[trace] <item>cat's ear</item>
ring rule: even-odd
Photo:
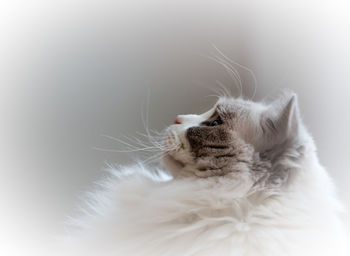
[[[293,140],[298,137],[300,122],[298,102],[297,96],[294,92],[290,91],[285,91],[274,101],[273,101],[265,112],[261,116],[260,124],[263,132],[263,135],[266,147],[272,147],[283,143],[288,140]]]

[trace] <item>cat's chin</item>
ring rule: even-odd
[[[194,176],[194,174],[188,171],[186,167],[187,165],[184,163],[176,159],[172,156],[169,154],[164,154],[162,160],[163,163],[166,169],[171,173],[174,178],[179,177],[190,177]]]
[[[172,172],[175,171],[179,171],[184,168],[185,164],[182,162],[176,159],[172,156],[169,154],[165,153],[162,159],[163,163],[167,169],[168,169]]]

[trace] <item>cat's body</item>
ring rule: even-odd
[[[201,115],[178,116],[174,125],[170,126],[165,137],[165,142],[168,146],[164,158],[165,165],[174,178],[170,179],[153,175],[141,165],[113,171],[114,175],[103,185],[103,190],[93,194],[92,198],[95,202],[86,215],[75,221],[83,229],[67,240],[69,251],[73,255],[99,255],[103,256],[136,255],[164,256],[169,255],[193,256],[198,255],[273,256],[289,255],[294,256],[307,256],[345,255],[345,243],[341,223],[338,216],[341,207],[335,195],[333,185],[324,168],[319,164],[313,141],[300,120],[295,94],[287,92],[270,106],[237,99],[220,99],[213,109]]]

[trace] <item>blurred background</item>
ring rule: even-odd
[[[0,195],[1,202],[0,219],[0,239],[2,255],[28,255],[31,250],[36,254],[56,235],[64,232],[64,223],[70,215],[74,215],[79,197],[105,175],[106,163],[131,164],[136,155],[98,150],[94,148],[122,150],[122,144],[100,135],[108,135],[125,140],[124,136],[137,136],[137,132],[145,132],[141,115],[148,115],[148,128],[160,131],[172,122],[177,114],[204,112],[215,102],[212,89],[218,89],[217,80],[234,90],[234,83],[223,67],[206,56],[219,53],[214,49],[213,43],[230,58],[254,71],[258,84],[254,101],[276,95],[281,88],[290,88],[298,93],[302,115],[317,144],[321,163],[326,167],[336,183],[340,197],[348,209],[350,205],[349,161],[350,149],[350,5],[345,1],[334,0],[318,1],[311,0],[299,1],[218,0],[138,1],[130,0],[108,1],[78,1],[2,0],[0,4]],[[237,67],[243,80],[244,94],[249,98],[254,94],[254,82],[250,73]],[[345,215],[346,225],[350,227],[350,215]]]

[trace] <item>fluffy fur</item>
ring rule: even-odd
[[[277,100],[269,104],[252,102],[241,99],[223,98],[209,111],[201,115],[182,115],[178,117],[178,123],[170,126],[165,135],[164,163],[171,176],[162,171],[155,173],[139,165],[112,170],[112,176],[101,185],[102,189],[92,194],[88,202],[89,207],[82,216],[74,220],[74,225],[78,227],[66,240],[66,248],[65,255],[96,255],[107,256],[132,255],[168,256],[172,255],[191,256],[202,255],[267,256],[346,255],[344,236],[338,214],[342,207],[336,197],[331,179],[318,161],[313,140],[300,120],[296,94],[285,91]]]

